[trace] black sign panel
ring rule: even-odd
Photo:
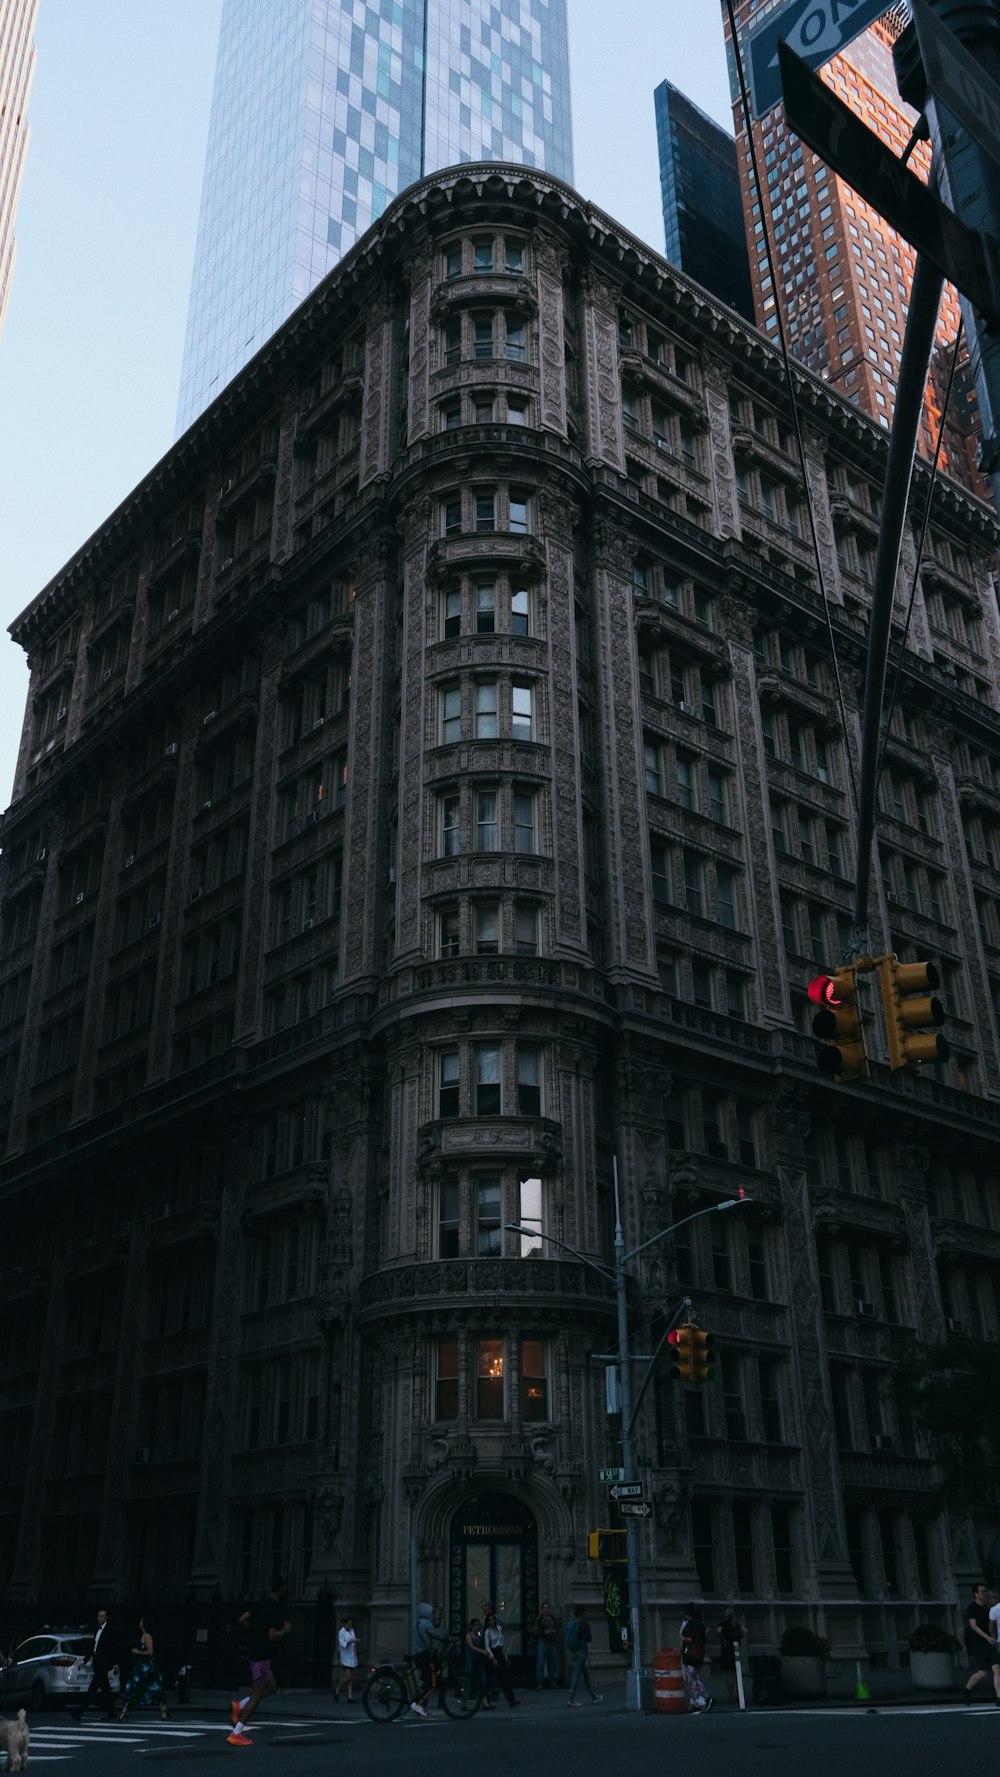
[[[1000,300],[994,288],[995,241],[968,228],[894,154],[783,42],[779,50],[787,125],[967,297],[991,323],[1000,324]]]

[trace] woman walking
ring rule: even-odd
[[[344,1617],[338,1635],[340,1674],[335,1691],[335,1701],[339,1700],[341,1688],[346,1684],[348,1703],[353,1703],[353,1681],[358,1668],[357,1639],[352,1617]]]
[[[124,1699],[117,1715],[118,1722],[127,1721],[130,1707],[156,1708],[162,1720],[168,1715],[162,1674],[155,1659],[153,1638],[141,1618],[139,1624],[138,1644],[131,1648],[131,1669],[124,1685]]]
[[[491,1655],[495,1666],[493,1672],[510,1708],[517,1706],[519,1701],[514,1694],[509,1663],[506,1655],[503,1631],[498,1622],[495,1614],[491,1612],[485,1619],[483,1639],[486,1651]]]
[[[737,1703],[736,1660],[736,1646],[746,1640],[748,1631],[738,1620],[733,1609],[730,1607],[725,1610],[717,1631],[720,1638],[720,1667],[725,1676],[728,1699],[731,1704]]]
[[[465,1638],[465,1672],[471,1679],[473,1694],[483,1697],[483,1707],[490,1710],[493,1706],[490,1698],[491,1678],[494,1663],[493,1657],[486,1649],[481,1621],[477,1616],[470,1620]]]

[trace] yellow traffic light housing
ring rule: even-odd
[[[671,1349],[671,1358],[670,1373],[673,1380],[689,1383],[695,1381],[694,1354],[694,1328],[692,1324],[686,1323],[668,1333],[668,1344]]]
[[[715,1335],[696,1328],[693,1332],[693,1366],[694,1382],[703,1384],[715,1379],[716,1374],[715,1363]]]
[[[816,1062],[821,1072],[831,1075],[842,1084],[865,1078],[869,1072],[864,1042],[856,968],[842,967],[828,974],[815,977],[806,989],[810,1001],[819,1007],[812,1023]]]
[[[619,1565],[627,1563],[627,1532],[622,1529],[600,1529],[588,1532],[588,1558],[606,1565]]]
[[[945,1016],[944,1007],[933,991],[940,985],[938,971],[931,962],[904,964],[892,956],[880,960],[878,967],[891,1069],[896,1070],[903,1068],[915,1069],[925,1062],[934,1062],[947,1059],[950,1053],[948,1042],[932,1028],[943,1024]]]

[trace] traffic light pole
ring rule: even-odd
[[[629,1252],[625,1251],[620,1209],[617,1158],[613,1157],[615,1212],[614,1266],[611,1270],[555,1236],[542,1234],[542,1240],[557,1246],[595,1270],[614,1286],[616,1302],[618,1342],[616,1363],[622,1426],[622,1460],[626,1481],[636,1478],[633,1437],[634,1417],[631,1400],[630,1352],[626,1292],[626,1267],[641,1253],[689,1223],[710,1214],[726,1211],[754,1200],[744,1197],[727,1199],[697,1211],[662,1229]],[[642,1677],[639,1562],[636,1526],[630,1521],[626,1527],[627,1572],[629,1593],[630,1647],[631,1661],[626,1683],[626,1710],[642,1710]],[[517,1224],[503,1224],[506,1230],[538,1238],[538,1231]]]

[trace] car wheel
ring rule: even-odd
[[[46,1698],[46,1690],[43,1682],[39,1679],[33,1684],[30,1695],[30,1707],[37,1712],[44,1709]]]

